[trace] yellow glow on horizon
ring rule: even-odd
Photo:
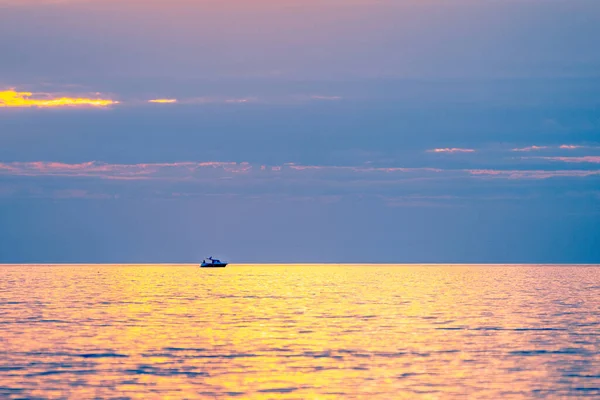
[[[12,90],[0,91],[0,107],[24,108],[37,107],[43,108],[62,107],[106,107],[114,104],[118,104],[120,102],[114,100],[106,99],[76,98],[72,97],[53,97],[50,95],[45,95],[45,98],[32,98],[35,93],[27,92],[19,92]]]
[[[178,102],[177,101],[177,99],[154,99],[147,102],[152,103],[170,104]]]

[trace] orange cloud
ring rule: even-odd
[[[147,102],[151,103],[155,103],[168,104],[177,103],[178,100],[176,99],[154,99]]]
[[[36,94],[29,92],[19,92],[12,90],[0,91],[0,107],[21,108],[29,108],[33,107],[46,108],[69,107],[106,107],[120,102],[114,100],[97,98],[57,97],[47,94]]]

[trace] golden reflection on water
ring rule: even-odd
[[[140,265],[136,266],[0,266],[0,331],[0,397],[7,398],[194,398],[318,399],[351,398],[449,398],[454,397],[501,398],[585,396],[600,396],[600,268],[567,266],[457,266],[233,265],[223,269],[200,269],[195,266]]]

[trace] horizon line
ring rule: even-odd
[[[569,263],[527,262],[520,263],[516,262],[509,262],[505,263],[497,262],[436,262],[438,263],[416,262],[397,263],[389,262],[372,262],[368,263],[354,262],[253,262],[243,262],[239,263],[228,263],[228,266],[276,266],[280,265],[293,266],[314,266],[318,265],[339,266],[438,266],[521,266],[525,265],[532,266],[600,266],[600,262],[594,263],[579,263],[573,262]],[[0,266],[193,266],[200,265],[200,262],[175,263],[134,263],[130,262],[124,263],[115,262],[95,263],[78,262],[62,263],[43,263],[0,263]]]

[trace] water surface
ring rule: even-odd
[[[0,398],[287,398],[291,399],[368,398],[551,398],[600,396],[600,268],[593,266],[471,266],[247,265],[208,270],[190,266],[145,265],[132,266],[82,265],[58,266],[0,265]]]

